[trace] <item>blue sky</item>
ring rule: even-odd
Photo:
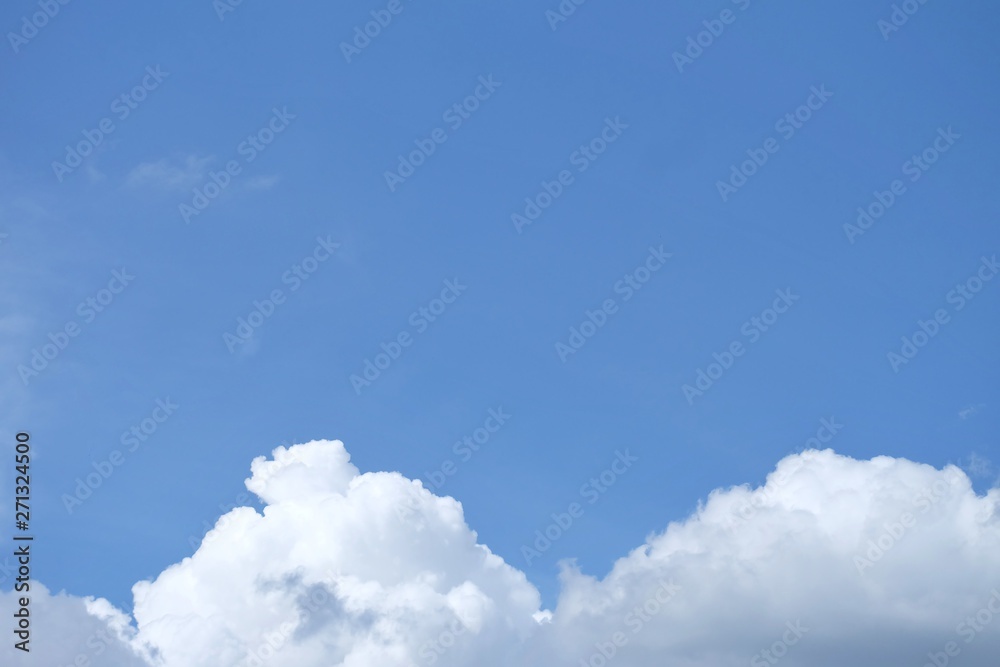
[[[935,465],[962,463],[982,490],[996,480],[998,405],[996,333],[1000,280],[987,281],[971,300],[948,295],[988,268],[1000,247],[994,191],[998,174],[996,9],[984,2],[926,3],[886,40],[877,23],[891,18],[892,3],[613,3],[589,0],[553,29],[545,15],[557,2],[444,5],[402,1],[391,22],[347,63],[341,45],[388,3],[285,5],[247,0],[220,19],[209,0],[151,3],[66,4],[34,37],[3,55],[0,228],[5,281],[5,437],[29,429],[35,446],[36,576],[52,589],[105,597],[128,610],[131,585],[192,554],[190,542],[244,493],[250,460],[282,444],[341,438],[361,471],[390,470],[426,480],[450,460],[457,466],[438,492],[460,499],[479,540],[527,575],[552,605],[559,559],[574,557],[585,572],[600,576],[649,534],[689,515],[713,488],[760,483],[782,456],[805,448],[826,418],[843,425],[829,445],[850,457],[897,456]],[[639,460],[547,551],[528,566],[521,549],[626,449]],[[746,349],[707,391],[689,402],[681,390],[736,340]],[[941,308],[949,319],[897,373],[886,357]],[[70,514],[61,499],[116,449],[125,461]],[[71,321],[81,330],[38,375],[23,382],[17,369]],[[615,312],[580,349],[562,361],[555,347],[610,298]],[[189,223],[178,208],[232,161],[240,173]],[[384,175],[440,127],[446,140],[391,192]],[[349,379],[403,332],[412,343],[360,393]],[[113,125],[92,154],[59,180],[52,166],[107,117]],[[844,229],[898,178],[905,190],[870,228],[850,240]],[[566,169],[573,179],[532,224],[519,228],[510,220]],[[232,352],[223,337],[277,289],[283,302]],[[733,21],[681,72],[673,57],[726,9]],[[452,447],[500,408],[511,417],[466,461]],[[767,161],[723,202],[717,183],[771,140]],[[178,406],[134,452],[119,438],[154,413],[158,398]],[[135,276],[92,321],[78,308],[123,270]],[[743,326],[772,306],[780,289],[799,297],[767,330],[750,337]],[[671,254],[627,300],[620,281],[645,265],[652,249]],[[904,164],[950,134],[945,151],[915,180]],[[22,1],[3,8],[3,32],[16,31],[38,5]],[[433,322],[419,314],[449,287],[464,286]],[[445,113],[479,89],[482,98],[457,128]],[[576,152],[614,125],[614,140],[592,161]],[[814,107],[791,135],[775,123],[811,101]],[[146,80],[147,90],[125,117],[118,99]],[[266,148],[249,150],[247,137],[280,126]],[[290,278],[309,256],[318,259],[307,280]]]

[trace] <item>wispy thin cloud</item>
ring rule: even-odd
[[[975,415],[979,412],[980,408],[985,407],[985,404],[977,404],[975,405],[971,405],[964,408],[959,411],[958,415],[960,419],[965,420]]]
[[[151,187],[166,191],[184,191],[194,187],[204,179],[208,166],[214,158],[210,156],[201,157],[192,154],[182,158],[166,158],[153,162],[144,162],[135,167],[128,175],[126,181],[130,187]]]

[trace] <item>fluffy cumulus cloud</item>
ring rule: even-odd
[[[196,552],[149,582],[137,583],[132,620],[102,601],[41,593],[35,613],[54,634],[38,646],[60,647],[43,664],[68,665],[83,651],[92,665],[185,667],[286,666],[397,667],[478,665],[483,667],[676,666],[682,667],[884,665],[993,666],[1000,647],[1000,488],[978,497],[959,468],[940,469],[886,456],[862,462],[827,451],[809,451],[782,459],[762,487],[717,490],[686,520],[674,523],[623,558],[601,579],[580,572],[573,563],[563,563],[561,592],[554,610],[541,610],[539,594],[522,573],[478,543],[456,500],[440,497],[396,473],[359,473],[340,442],[319,441],[275,450],[271,459],[256,459],[246,486],[266,503],[263,513],[240,507],[222,517]],[[98,630],[106,635],[100,655],[86,645]]]
[[[340,442],[317,442],[275,450],[273,460],[255,459],[247,486],[267,504],[262,515],[249,508],[235,508],[206,539],[194,556],[166,570],[154,582],[135,585],[135,617],[143,641],[158,649],[165,664],[191,667],[256,664],[324,665],[405,667],[418,660],[428,639],[452,633],[451,647],[437,662],[443,665],[469,664],[481,650],[502,658],[532,632],[540,597],[524,576],[479,544],[463,520],[461,506],[453,499],[437,497],[396,473],[358,473]]]
[[[63,593],[53,594],[41,583],[33,583],[28,608],[31,619],[31,633],[30,654],[13,648],[14,641],[7,636],[10,631],[5,627],[3,644],[0,648],[0,664],[16,666],[76,667],[112,665],[116,667],[149,667],[151,658],[136,641],[134,628],[129,618],[103,599],[73,597]],[[6,621],[19,606],[17,602],[20,595],[12,591],[0,592],[0,605]]]
[[[625,665],[764,666],[904,665],[923,666],[935,654],[939,660],[977,666],[993,665],[1000,648],[1000,489],[978,498],[965,475],[954,466],[942,470],[887,456],[861,462],[829,451],[809,451],[782,460],[763,487],[716,490],[689,520],[674,524],[616,563],[609,575],[599,582],[569,566],[562,572],[563,590],[553,618],[555,641],[543,642],[541,648],[556,649],[548,658],[557,665],[561,654],[596,666],[603,663],[594,656],[616,653],[615,661]],[[657,596],[664,580],[680,588],[666,604],[660,604]]]

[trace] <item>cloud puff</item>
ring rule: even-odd
[[[960,419],[965,420],[969,418],[978,414],[979,410],[986,406],[983,404],[977,404],[973,405],[970,405],[964,408],[959,411],[958,415]]]
[[[828,451],[807,451],[782,460],[762,488],[718,490],[686,521],[674,524],[616,563],[609,575],[599,582],[568,565],[562,573],[563,588],[551,629],[560,641],[547,643],[575,653],[570,658],[588,658],[619,629],[628,641],[617,652],[617,660],[628,665],[768,665],[780,658],[783,665],[923,665],[928,653],[942,652],[953,641],[965,665],[988,665],[1000,648],[1000,489],[978,498],[964,473],[952,466],[942,471],[905,460],[882,457],[862,462]],[[635,629],[651,593],[666,579],[682,587],[680,593],[644,622],[639,632],[629,632],[626,621]],[[963,625],[967,618],[990,605],[994,608],[980,616],[993,624]]]
[[[9,628],[5,628],[5,638],[0,651],[0,664],[16,666],[43,665],[56,667],[84,665],[113,665],[117,667],[149,667],[151,658],[135,641],[135,632],[128,617],[103,599],[73,597],[62,593],[54,595],[42,584],[33,582],[28,606],[31,622],[30,653],[14,649]],[[17,601],[24,593],[0,592],[0,608],[5,609],[4,618],[9,622],[12,613],[18,609]]]
[[[126,181],[129,186],[135,187],[148,186],[167,191],[186,191],[199,184],[205,176],[208,166],[212,161],[213,157],[200,157],[196,155],[189,155],[181,159],[162,159],[158,161],[141,163],[128,174]]]
[[[782,459],[762,487],[717,490],[686,520],[674,523],[619,560],[601,580],[583,573],[571,562],[562,564],[562,589],[555,610],[543,612],[537,591],[522,574],[480,544],[464,520],[461,505],[395,473],[359,473],[340,442],[320,441],[275,450],[271,459],[256,458],[246,486],[266,503],[263,514],[244,506],[223,516],[193,555],[134,588],[134,628],[114,609],[74,611],[118,628],[124,652],[138,646],[163,667],[270,665],[366,667],[458,666],[575,667],[745,666],[922,665],[945,660],[970,667],[994,665],[1000,644],[1000,489],[978,497],[964,473],[887,457],[862,462],[827,451],[809,451]],[[92,665],[132,665],[96,657]]]
[[[276,449],[272,460],[256,459],[246,486],[267,504],[262,515],[249,508],[237,508],[224,517],[226,524],[209,533],[194,556],[166,570],[154,582],[135,585],[135,616],[143,640],[160,648],[167,665],[212,666],[253,664],[253,657],[280,654],[277,664],[405,667],[414,664],[428,640],[448,632],[462,638],[437,663],[444,665],[468,664],[484,649],[501,658],[531,633],[540,597],[524,576],[480,544],[464,522],[461,506],[453,499],[436,497],[420,485],[394,473],[358,473],[340,442],[317,442]],[[402,522],[398,510],[403,501],[414,511]]]

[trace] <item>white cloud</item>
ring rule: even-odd
[[[164,667],[256,665],[255,656],[268,665],[367,667],[458,666],[573,667],[589,665],[717,667],[782,664],[792,667],[923,665],[930,655],[957,649],[962,667],[993,666],[1000,642],[1000,550],[1000,488],[978,497],[959,468],[940,469],[886,456],[862,462],[827,451],[809,451],[783,459],[762,487],[715,490],[691,517],[673,524],[618,561],[603,580],[584,574],[571,563],[563,563],[561,595],[550,614],[539,609],[539,595],[523,574],[477,543],[456,500],[438,497],[396,473],[358,473],[340,442],[323,441],[276,449],[271,459],[256,458],[247,487],[267,503],[262,514],[246,506],[223,515],[195,554],[134,588],[135,641],[158,650]],[[95,667],[128,663],[94,659]]]
[[[14,648],[14,636],[7,627],[0,651],[0,663],[13,666],[48,665],[61,667],[65,665],[113,665],[117,667],[148,667],[151,657],[133,646],[135,630],[130,626],[128,617],[103,599],[73,597],[62,593],[54,595],[40,583],[33,583],[28,607],[31,620],[29,653]],[[0,608],[4,609],[5,622],[11,627],[11,616],[18,608],[18,600],[24,593],[0,592]]]
[[[993,473],[994,467],[992,461],[973,452],[967,458],[961,467],[972,477],[977,478],[988,477]]]
[[[976,405],[971,405],[964,408],[959,411],[958,415],[960,419],[965,420],[975,415],[979,412],[980,408],[985,407],[985,404],[974,404]]]
[[[207,172],[208,165],[213,161],[212,156],[200,157],[196,155],[189,155],[182,158],[163,159],[153,162],[141,163],[129,173],[126,180],[127,184],[133,187],[141,187],[146,186],[168,191],[186,191],[198,185],[204,178]]]
[[[476,639],[468,648],[456,646],[445,664],[463,664],[484,648],[500,656],[536,625],[530,615],[538,609],[539,596],[522,574],[478,544],[464,522],[460,505],[452,499],[435,497],[418,484],[393,473],[358,473],[340,442],[319,442],[275,450],[273,460],[256,459],[246,486],[268,504],[262,516],[248,507],[231,511],[191,558],[168,569],[153,582],[135,586],[135,616],[144,640],[161,647],[168,665],[239,665],[253,652],[267,651],[268,638],[281,655],[281,665],[411,665],[427,639],[451,626]],[[396,511],[401,501],[410,497],[417,508],[410,522],[401,522]]]
[[[737,488],[714,492],[694,516],[667,529],[616,563],[610,574],[599,582],[568,567],[563,573],[563,590],[554,617],[560,646],[587,646],[589,637],[607,637],[664,577],[676,581],[684,590],[619,651],[623,664],[733,665],[770,664],[760,653],[782,638],[790,621],[809,629],[787,652],[782,665],[922,665],[927,652],[940,651],[950,640],[962,644],[963,665],[986,665],[1000,647],[1000,615],[973,644],[966,645],[955,629],[964,618],[988,603],[994,588],[1000,588],[1000,559],[994,557],[1000,547],[1000,490],[993,489],[987,497],[976,497],[965,474],[952,466],[943,471],[900,459],[878,457],[870,461],[856,461],[827,450],[786,457],[761,489]]]

